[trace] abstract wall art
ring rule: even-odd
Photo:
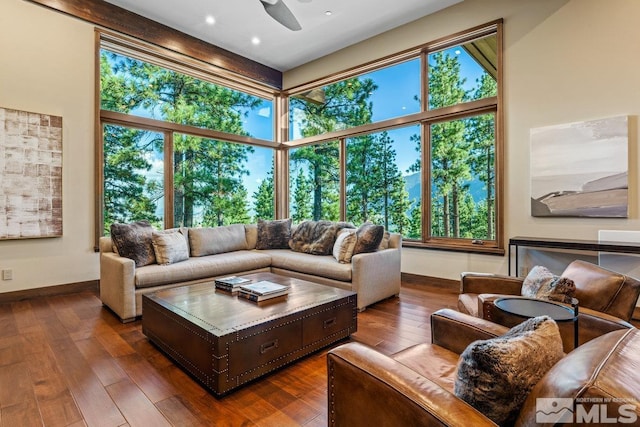
[[[41,238],[62,236],[62,117],[4,108],[0,108],[0,240],[9,239]]]
[[[531,215],[535,217],[595,217],[626,218],[628,214],[628,116],[623,116],[531,129],[530,137]]]

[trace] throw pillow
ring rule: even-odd
[[[189,258],[189,249],[184,235],[179,230],[173,229],[174,230],[154,231],[152,235],[152,242],[156,259],[158,264],[166,265],[186,260]]]
[[[366,222],[359,227],[356,231],[356,243],[354,248],[353,255],[361,253],[373,252],[377,250],[383,238],[385,230],[383,226],[373,224],[369,222]]]
[[[563,356],[562,342],[557,324],[547,315],[528,319],[510,330],[502,336],[486,340],[479,340],[472,343],[464,350],[459,359],[454,386],[454,393],[499,425],[512,425],[515,421],[522,405],[530,391],[552,366],[556,364]]]
[[[139,221],[128,224],[113,223],[110,228],[110,232],[113,243],[117,250],[117,252],[120,256],[129,258],[134,260],[136,267],[139,267],[155,263],[155,255],[152,244],[152,237],[153,227],[146,221]]]
[[[294,251],[319,255],[331,255],[335,242],[338,231],[344,228],[355,228],[351,223],[321,220],[319,221],[304,221],[297,226],[293,232],[289,241],[289,247]]]
[[[356,241],[356,235],[354,229],[344,229],[339,232],[334,245],[333,250],[333,257],[340,263],[346,264],[351,262],[353,251]]]
[[[257,236],[256,249],[289,249],[289,240],[291,236],[291,219],[273,220],[265,220],[259,219],[257,226]]]
[[[382,250],[387,249],[389,248],[390,234],[389,232],[385,230],[380,245],[379,244],[378,250]]]
[[[541,266],[534,266],[529,273],[523,282],[521,290],[522,296],[531,298],[544,299],[566,303],[571,303],[571,299],[575,296],[575,284],[571,279],[555,275],[545,267]]]

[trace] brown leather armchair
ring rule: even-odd
[[[633,328],[630,322],[640,291],[640,281],[628,276],[605,269],[597,265],[581,260],[575,260],[565,269],[562,275],[573,280],[577,289],[575,296],[579,303],[578,330],[578,341],[580,345],[608,332],[620,329]],[[461,293],[458,299],[458,309],[462,312],[510,327],[522,322],[523,318],[500,311],[494,304],[495,299],[508,295],[520,295],[524,278],[492,274],[466,272],[461,275]],[[574,348],[574,338],[573,325],[566,322],[558,322],[566,352]]]
[[[348,343],[328,351],[328,411],[329,425],[335,427],[408,426],[496,426],[489,418],[454,395],[453,388],[459,355],[473,340],[489,338],[503,334],[507,328],[482,319],[444,308],[431,316],[432,344],[420,344],[389,356],[359,343]],[[561,359],[536,385],[521,408],[516,426],[546,425],[536,423],[536,398],[570,398],[576,401],[593,401],[597,399],[609,399],[608,416],[617,416],[617,407],[627,401],[636,402],[640,393],[640,372],[637,368],[637,359],[640,352],[640,332],[636,329],[624,329],[607,334],[583,346]],[[640,409],[636,403],[633,413],[626,408],[625,419],[640,419]]]

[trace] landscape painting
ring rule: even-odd
[[[62,117],[10,109],[0,108],[0,239],[15,239],[53,237],[62,236]]]
[[[599,217],[624,218],[628,216],[628,116],[618,116],[609,118],[551,126],[532,129],[530,134],[531,150],[530,162],[531,186],[531,215],[535,217]]]

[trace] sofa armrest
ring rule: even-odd
[[[422,376],[404,365],[381,353],[360,343],[351,342],[330,350],[327,356],[328,370],[328,425],[336,427],[343,426],[354,427],[423,425],[428,426],[473,426],[496,425],[478,411],[451,393],[429,379]]]
[[[431,319],[432,343],[451,351],[457,354],[461,354],[468,345],[474,341],[490,339],[504,334],[508,329],[507,327],[479,318],[450,309],[440,309],[432,314]]]
[[[520,295],[524,278],[503,275],[471,272],[464,272],[461,274],[460,293],[472,293],[476,294],[489,293],[516,295]]]
[[[358,310],[362,311],[367,306],[373,303],[400,293],[401,275],[401,248],[390,248],[384,250],[368,253],[363,253],[353,256],[352,261],[352,290],[358,293],[357,302]]]
[[[632,324],[617,317],[604,313],[589,309],[585,307],[579,307],[578,321],[579,333],[579,346],[593,339],[610,332],[621,329],[626,329],[635,328]]]
[[[135,319],[136,315],[135,292],[135,262],[131,259],[120,256],[113,252],[105,252],[100,254],[100,297],[101,301],[118,315],[123,322],[131,321]]]

